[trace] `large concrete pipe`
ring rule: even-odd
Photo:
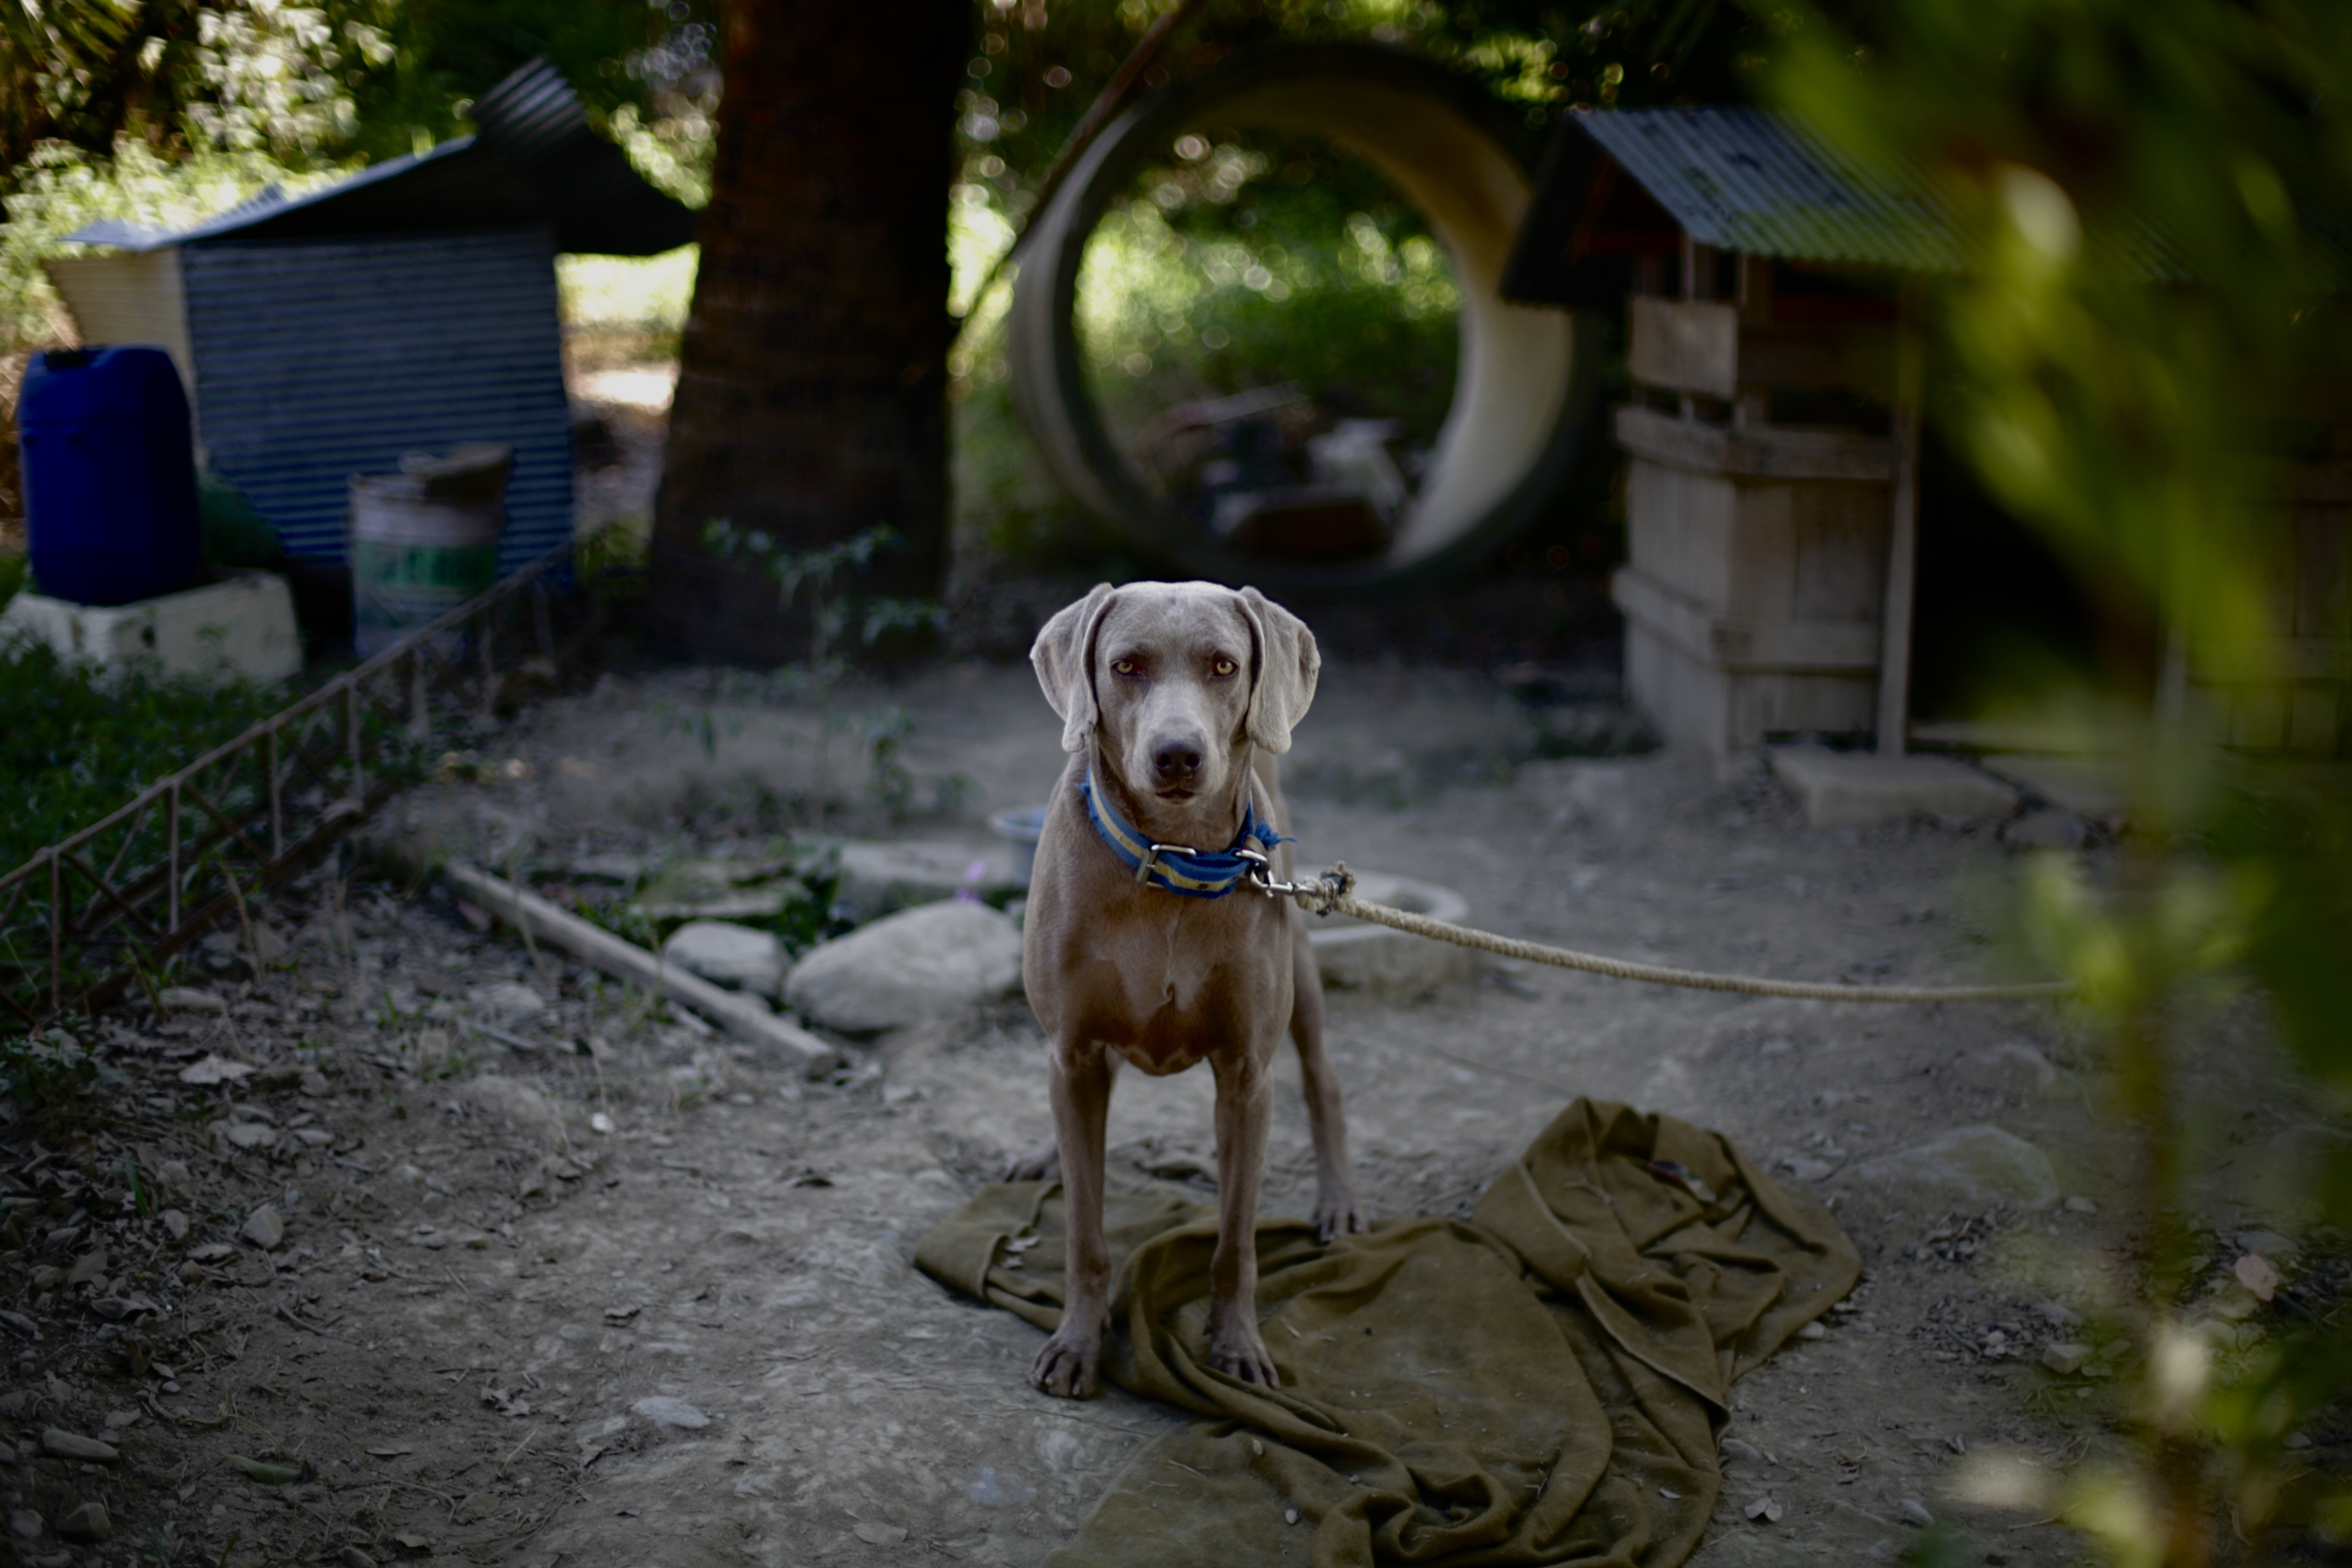
[[[1009,358],[1017,407],[1059,483],[1139,552],[1202,577],[1307,589],[1397,586],[1477,558],[1522,527],[1569,468],[1586,430],[1600,331],[1563,312],[1508,304],[1497,290],[1530,191],[1519,164],[1479,122],[1494,110],[1473,86],[1434,65],[1402,52],[1357,45],[1282,47],[1237,58],[1135,106],[1096,140],[1044,214],[1024,253],[1009,316]],[[1383,555],[1348,563],[1304,563],[1242,552],[1211,537],[1146,488],[1114,446],[1087,384],[1073,313],[1083,252],[1097,222],[1146,160],[1164,154],[1181,132],[1203,125],[1248,125],[1317,135],[1349,147],[1371,162],[1419,211],[1448,254],[1461,300],[1456,392],[1415,498]]]

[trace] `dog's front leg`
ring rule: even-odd
[[[1048,1394],[1087,1398],[1097,1391],[1101,1342],[1108,1323],[1110,1269],[1104,1227],[1105,1146],[1108,1102],[1113,1078],[1112,1063],[1106,1049],[1091,1040],[1056,1040],[1049,1060],[1050,1093],[1059,1150],[1067,1241],[1065,1302],[1061,1322],[1033,1364],[1032,1380]]]
[[[1318,1194],[1313,1221],[1318,1240],[1328,1242],[1343,1234],[1366,1230],[1368,1219],[1355,1188],[1348,1148],[1342,1094],[1324,1046],[1324,999],[1318,967],[1302,916],[1293,912],[1294,998],[1289,1031],[1297,1047],[1317,1167]]]
[[[1255,1228],[1271,1111],[1271,1059],[1278,1036],[1272,1036],[1243,1050],[1220,1054],[1212,1060],[1216,1079],[1215,1118],[1219,1186],[1219,1235],[1213,1258],[1209,1336],[1212,1366],[1243,1381],[1274,1388],[1280,1382],[1257,1326],[1255,1302],[1257,1277]]]

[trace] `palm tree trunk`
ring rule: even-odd
[[[723,91],[711,198],[701,220],[699,273],[686,330],[650,559],[656,634],[693,658],[773,663],[797,655],[807,639],[778,606],[773,586],[747,559],[713,559],[701,542],[710,521],[768,531],[787,547],[807,550],[887,524],[905,539],[850,591],[937,597],[945,564],[947,482],[945,356],[951,339],[945,226],[956,89],[971,41],[971,0],[729,0],[724,16]]]

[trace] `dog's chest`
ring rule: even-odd
[[[1139,1068],[1155,1074],[1181,1070],[1233,1042],[1246,1020],[1265,1009],[1251,1003],[1271,1001],[1261,994],[1279,984],[1278,963],[1287,963],[1286,942],[1269,945],[1259,921],[1232,919],[1228,911],[1185,907],[1171,898],[1171,908],[1106,931],[1101,973],[1111,980],[1110,995],[1098,995],[1096,1032]]]

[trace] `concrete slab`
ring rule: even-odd
[[[1804,807],[1810,826],[1816,827],[1857,826],[1923,816],[1965,819],[2003,817],[2015,811],[2019,795],[2010,784],[1951,758],[1919,755],[1891,757],[1864,752],[1841,753],[1816,747],[1793,747],[1769,752],[1771,770]]]
[[[283,577],[255,572],[182,593],[119,606],[87,606],[28,593],[19,593],[0,615],[0,637],[17,633],[47,645],[67,660],[95,665],[110,679],[138,666],[158,667],[169,675],[215,677],[226,673],[260,681],[279,681],[300,671],[302,653],[290,593]]]
[[[1983,769],[2082,817],[2101,821],[2123,815],[2130,805],[2122,763],[2112,759],[2040,753],[1998,753],[1983,758]]]

